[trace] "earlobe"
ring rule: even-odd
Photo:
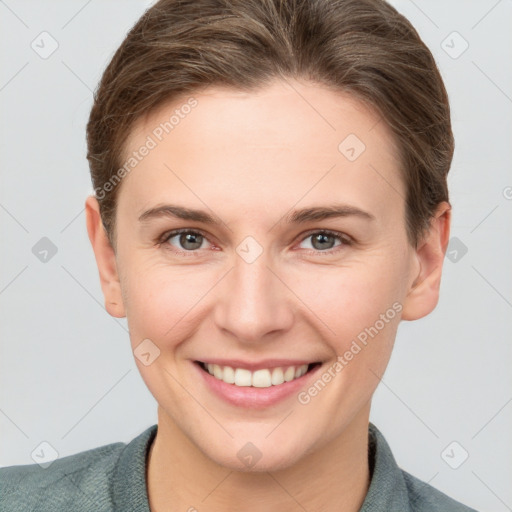
[[[105,301],[105,307],[108,313],[114,317],[121,318],[125,316],[125,310],[122,298],[121,287],[117,269],[117,265],[115,253],[107,235],[101,219],[98,201],[94,196],[89,196],[85,203],[86,221],[88,234],[95,256],[100,278],[101,285]]]
[[[428,232],[415,250],[415,257],[418,263],[414,279],[411,284],[403,305],[402,320],[415,320],[423,317],[432,312],[438,303],[443,263],[449,239],[451,216],[451,208],[448,202],[442,202],[438,207],[433,218]]]

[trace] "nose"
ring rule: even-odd
[[[290,329],[293,322],[293,306],[291,302],[293,295],[285,283],[269,265],[270,262],[265,252],[255,261],[250,264],[236,254],[235,258],[234,267],[222,281],[217,298],[214,317],[217,327],[233,336],[239,343],[252,344],[264,342],[275,338]]]

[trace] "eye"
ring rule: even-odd
[[[171,250],[178,253],[188,252],[191,253],[197,252],[198,249],[204,249],[204,243],[208,244],[207,238],[202,233],[198,231],[187,229],[183,229],[179,230],[174,230],[163,235],[160,241],[161,244],[167,244],[171,246]]]
[[[343,234],[327,230],[323,230],[319,231],[311,232],[303,239],[303,243],[309,239],[311,240],[310,245],[312,252],[336,252],[337,249],[333,251],[332,248],[351,244],[349,237]],[[339,240],[338,244],[334,243]],[[306,249],[310,249],[307,246]]]
[[[175,253],[182,255],[200,255],[200,249],[207,249],[209,242],[207,238],[201,231],[189,229],[179,229],[170,232],[164,233],[159,240],[159,244]],[[304,244],[310,238],[310,247],[302,247],[314,254],[323,253],[332,253],[341,250],[335,248],[351,245],[352,241],[351,238],[344,234],[328,230],[320,230],[310,232],[303,237],[301,244]]]

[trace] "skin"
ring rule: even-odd
[[[443,260],[449,238],[450,204],[440,203],[425,239],[415,248],[406,240],[404,190],[393,136],[377,114],[350,97],[310,83],[277,81],[261,90],[249,93],[214,87],[193,95],[199,103],[121,182],[116,213],[116,239],[114,251],[101,224],[97,200],[92,196],[86,200],[87,228],[96,258],[107,311],[114,317],[127,317],[133,351],[145,339],[151,339],[161,353],[148,367],[134,358],[145,382],[158,403],[158,432],[149,455],[147,484],[152,511],[236,511],[282,511],[313,510],[359,511],[370,483],[367,455],[367,436],[371,398],[388,363],[400,320],[415,320],[432,312],[438,301]],[[403,309],[305,406],[294,395],[268,408],[253,410],[228,404],[209,390],[192,366],[192,361],[220,357],[257,361],[269,358],[297,358],[324,363],[319,376],[350,348],[352,341],[398,301]],[[373,215],[373,221],[351,215],[290,225],[284,216],[298,208],[347,203]],[[165,217],[139,222],[141,213],[166,203],[204,210],[220,221],[219,225]],[[153,129],[186,100],[179,100],[162,107],[136,124],[126,144],[126,156],[141,146]],[[177,228],[199,229],[206,235],[200,248],[187,252],[178,235],[159,244],[160,235]],[[351,132],[364,142],[366,150],[352,163],[337,148]],[[247,263],[235,250],[248,235],[254,238],[264,251],[253,263]],[[263,454],[250,470],[236,455],[249,440]],[[313,243],[313,235],[324,228],[352,238],[351,245],[330,237],[324,249]]]

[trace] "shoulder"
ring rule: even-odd
[[[402,473],[409,497],[411,508],[416,512],[438,511],[447,512],[477,512],[476,510],[456,501],[430,485],[420,480],[402,469]]]
[[[87,505],[88,509],[100,511],[108,510],[110,481],[120,455],[126,444],[118,442],[89,450],[55,460],[48,466],[44,468],[38,464],[23,465],[0,468],[0,509],[11,512],[31,510],[44,511],[66,509],[80,509],[81,504]]]
[[[394,510],[400,510],[404,512],[476,512],[475,510],[458,502],[426,483],[400,468],[397,463],[385,438],[375,425],[369,424],[369,459],[372,476],[368,492],[361,512],[372,512]]]

